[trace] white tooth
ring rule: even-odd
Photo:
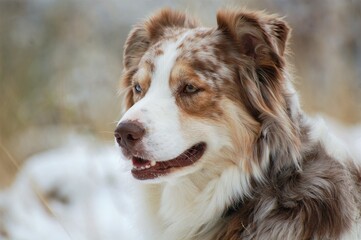
[[[146,165],[145,168],[148,169],[152,166],[149,165]]]
[[[146,168],[143,166],[141,166],[141,169],[144,170]]]
[[[156,165],[156,161],[152,160],[151,162],[151,166],[155,166]]]

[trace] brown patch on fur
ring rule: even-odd
[[[129,34],[124,47],[123,59],[124,69],[129,69],[133,67],[133,68],[137,66],[140,60],[143,55],[147,50],[148,49],[150,44],[150,40],[147,32],[143,25],[138,25],[133,28]]]
[[[284,53],[290,30],[287,24],[275,15],[270,15],[259,12],[221,10],[217,14],[217,21],[219,29],[229,33],[234,38],[238,40],[242,43],[241,46],[245,53],[250,53],[257,50],[254,45],[264,44],[272,47],[281,57]]]
[[[158,48],[155,52],[155,56],[160,56],[164,54],[163,50],[159,49]]]
[[[177,47],[177,51],[179,49],[182,49],[184,47],[184,43],[182,43]]]
[[[217,92],[210,86],[205,82],[201,80],[195,72],[193,67],[184,62],[178,61],[173,68],[171,72],[170,79],[170,86],[175,96],[177,105],[188,115],[190,115],[193,117],[202,117],[211,119],[216,118],[222,115],[222,111],[219,107],[217,103],[218,103]],[[185,93],[184,89],[188,83],[194,86],[200,90],[196,93],[190,94]]]
[[[219,65],[217,65],[217,63],[210,60],[204,59],[201,60],[196,58],[192,61],[192,67],[197,70],[203,73],[204,74],[217,72],[219,69]],[[200,51],[197,50],[193,50],[192,54],[195,55]]]
[[[283,97],[281,84],[283,79],[282,74],[284,63],[283,59],[276,52],[277,49],[271,44],[273,34],[268,34],[264,28],[264,22],[267,22],[268,18],[265,20],[261,14],[253,12],[251,13],[224,11],[220,11],[217,15],[218,29],[233,39],[235,47],[240,45],[239,52],[252,58],[247,61],[243,61],[239,63],[239,73],[241,88],[251,90],[243,93],[250,96],[243,97],[248,103],[248,107],[253,112],[256,104],[259,109],[259,113],[256,112],[254,117],[257,119],[262,112],[272,114],[275,110],[275,106],[284,105],[285,101]],[[259,102],[248,102],[257,100]],[[287,37],[283,38],[286,42]],[[284,24],[285,29],[287,29],[286,25]],[[283,42],[284,46],[287,43]],[[258,81],[253,80],[258,79]]]
[[[175,11],[168,8],[166,8],[161,10],[147,21],[145,24],[146,29],[149,33],[150,38],[153,39],[158,38],[164,34],[165,28],[194,28],[198,26],[197,22],[192,18],[188,17],[188,16],[181,12]]]
[[[258,166],[251,165],[253,160],[249,159],[253,152],[253,148],[255,144],[258,134],[257,134],[260,130],[260,124],[251,117],[247,112],[242,104],[238,102],[234,102],[228,99],[222,101],[221,105],[224,112],[222,117],[224,128],[227,129],[230,135],[232,144],[232,148],[228,152],[227,156],[232,156],[231,159],[234,164],[240,165],[242,170],[242,174],[246,174],[248,176],[252,176],[254,173],[254,167],[258,168]]]
[[[271,167],[263,184],[254,182],[253,196],[233,206],[225,217],[226,225],[223,232],[219,233],[217,239],[237,240],[244,239],[337,239],[351,227],[354,209],[354,200],[348,189],[354,184],[347,171],[341,164],[326,154],[320,145],[315,145],[312,151],[304,156],[302,172],[291,166],[278,170]]]
[[[125,90],[124,92],[124,96],[123,103],[125,109],[128,109],[134,104],[133,93],[132,81],[133,77],[137,70],[137,68],[134,68],[127,71],[123,71],[123,73],[121,81],[121,88]]]
[[[152,66],[154,70],[154,64],[152,63],[146,62],[134,75],[132,79],[132,83],[131,83],[133,94],[133,101],[134,103],[138,101],[145,96],[150,86],[151,82],[151,73],[153,72],[152,68]],[[142,89],[141,93],[139,93],[135,92],[134,88],[135,84],[139,84]]]
[[[153,73],[155,69],[155,66],[152,60],[148,59],[145,61],[145,63],[147,66],[147,67],[151,73]]]

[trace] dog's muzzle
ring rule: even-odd
[[[141,123],[133,121],[120,122],[115,131],[115,139],[122,150],[124,155],[132,162],[133,168],[131,171],[132,175],[137,179],[141,180],[152,179],[167,175],[172,172],[194,164],[202,157],[206,149],[206,142],[201,142],[197,143],[184,151],[176,157],[167,160],[159,161],[156,159],[149,159],[142,145],[142,140],[147,132]]]

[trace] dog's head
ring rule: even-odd
[[[124,53],[124,68],[122,83],[125,90],[125,105],[126,111],[119,123],[115,132],[116,139],[126,157],[132,160],[133,166],[132,175],[138,179],[161,179],[186,175],[210,166],[211,171],[220,170],[226,166],[236,164],[246,173],[257,174],[268,164],[270,155],[275,151],[291,152],[288,148],[290,142],[295,146],[296,127],[292,123],[298,108],[292,87],[286,76],[284,55],[289,29],[283,21],[276,17],[257,12],[219,11],[217,15],[218,26],[214,28],[199,27],[196,21],[182,13],[166,9],[133,28],[126,41]]]

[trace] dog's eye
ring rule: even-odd
[[[188,84],[184,87],[183,92],[189,94],[195,93],[199,91],[199,89],[194,86],[190,84]]]
[[[137,83],[134,87],[135,92],[137,93],[141,93],[142,91],[142,90],[141,86]]]

